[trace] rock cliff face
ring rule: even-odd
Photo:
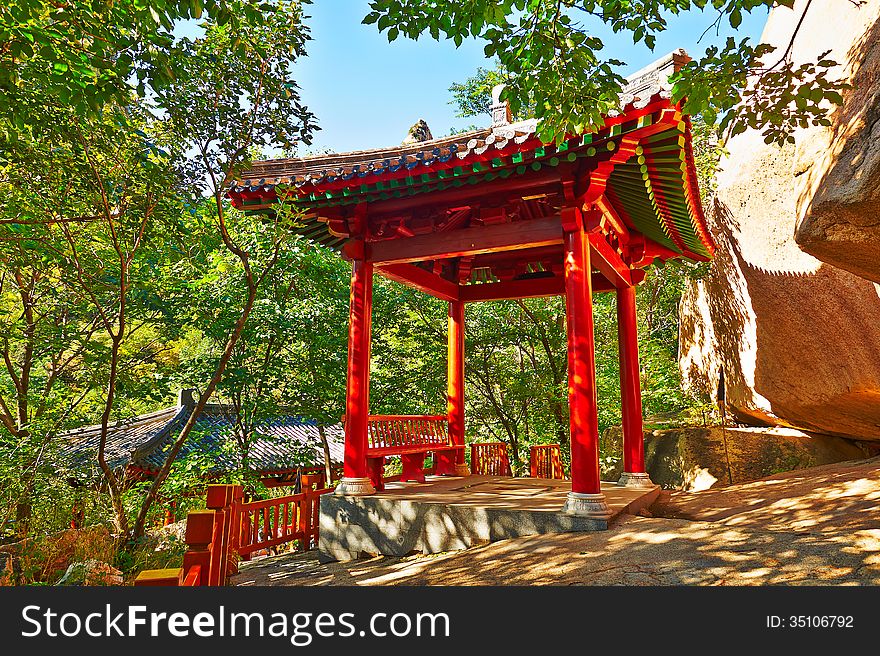
[[[867,452],[850,441],[832,436],[803,432],[788,428],[726,428],[713,426],[702,428],[682,428],[645,432],[646,468],[653,482],[667,489],[678,489],[692,491],[757,480],[774,474],[839,462],[864,458]],[[620,443],[620,429],[615,427],[602,436],[607,448]],[[616,480],[622,472],[622,462],[618,459],[614,466],[603,472],[603,480]]]
[[[807,224],[798,220],[804,207],[819,207],[803,200],[815,188],[815,199],[831,198],[835,192],[826,189],[836,168],[824,166],[817,145],[829,137],[825,128],[807,128],[796,134],[796,143],[782,147],[766,145],[759,133],[747,132],[731,140],[718,177],[718,193],[710,214],[719,250],[707,276],[687,289],[681,303],[680,364],[687,385],[717,398],[723,397],[737,419],[755,425],[781,425],[865,440],[880,440],[880,286],[826,263],[799,249],[794,230]],[[825,49],[834,48],[831,57],[844,62],[852,44],[863,39],[864,9],[876,16],[880,0],[872,0],[858,9],[845,2],[825,0],[816,2],[804,22],[794,56],[796,60],[814,59]],[[772,10],[763,39],[784,50],[806,3],[798,2],[793,11],[780,6]],[[851,258],[849,270],[858,269]]]
[[[869,0],[857,8],[830,0],[811,4],[804,24],[811,33],[804,36],[814,40],[801,39],[803,46],[793,54],[798,59],[815,58],[821,50],[832,49],[831,57],[841,64],[844,76],[853,87],[844,94],[844,104],[831,115],[832,126],[813,130],[811,136],[800,140],[796,174],[801,177],[798,219],[795,237],[802,249],[822,260],[875,282],[880,282],[880,0]]]

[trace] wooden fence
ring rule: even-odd
[[[310,486],[303,485],[304,489],[302,493],[278,498],[256,501],[242,504],[239,509],[239,519],[236,525],[238,533],[237,551],[245,561],[256,551],[270,548],[299,539],[303,551],[317,546],[320,507],[319,502],[321,495],[330,492],[332,488],[312,490]]]
[[[564,479],[564,473],[561,458],[560,446],[557,444],[548,444],[546,445],[536,445],[530,447],[530,476],[534,478],[559,479]]]
[[[512,476],[512,473],[507,452],[507,445],[502,442],[493,442],[489,443],[471,443],[471,473],[479,475]]]
[[[216,586],[225,585],[229,576],[237,572],[239,558],[246,560],[255,552],[272,548],[298,539],[303,550],[314,548],[317,544],[319,520],[319,498],[333,488],[313,489],[316,480],[302,476],[302,493],[266,500],[243,502],[243,487],[236,485],[209,485],[207,496],[207,510],[188,512],[185,539],[187,546],[182,567],[159,570],[144,570],[133,583],[137,586]]]

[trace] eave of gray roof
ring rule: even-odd
[[[110,467],[116,469],[131,465],[147,471],[156,471],[161,468],[177,434],[189,418],[194,406],[173,407],[119,421],[108,427],[105,456]],[[266,421],[256,432],[263,435],[252,442],[250,452],[250,469],[265,474],[287,471],[300,467],[321,466],[325,462],[316,422],[293,416],[281,416]],[[222,448],[226,437],[231,440],[231,424],[218,404],[208,404],[200,415],[192,432],[178,455],[178,460],[200,454],[208,457],[208,471],[219,473],[239,468],[236,448]],[[82,470],[94,463],[101,434],[101,426],[90,426],[69,431],[59,436],[61,464],[72,470]],[[332,463],[339,464],[343,461],[344,437],[341,425],[325,426]]]

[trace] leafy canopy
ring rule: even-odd
[[[373,0],[363,23],[376,25],[392,41],[402,35],[414,39],[425,33],[438,40],[442,35],[459,46],[467,37],[482,40],[486,57],[496,57],[508,77],[505,95],[515,116],[533,102],[535,116],[541,119],[539,134],[544,141],[560,140],[568,133],[580,133],[601,125],[603,116],[619,106],[618,97],[625,80],[618,72],[625,62],[603,56],[605,44],[589,25],[599,21],[616,34],[630,34],[634,44],[642,44],[653,51],[657,35],[665,31],[675,16],[692,9],[714,9],[718,16],[707,30],[726,22],[736,30],[745,14],[777,4],[774,0],[470,0],[452,3],[445,0]],[[837,64],[823,53],[816,62],[797,66],[791,60],[791,46],[777,54],[771,45],[729,38],[722,47],[712,46],[677,74],[674,95],[676,100],[686,99],[685,110],[735,134],[749,127],[761,130],[767,143],[792,141],[791,132],[798,126],[827,124],[827,104],[843,102],[840,93],[847,85],[829,76],[829,69]],[[792,8],[795,0],[781,0],[778,4]],[[733,111],[742,102],[742,110]]]

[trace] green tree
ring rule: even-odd
[[[199,415],[222,379],[256,302],[261,286],[269,280],[286,244],[293,238],[290,228],[296,217],[290,207],[280,206],[269,220],[231,210],[224,194],[255,149],[271,147],[293,148],[297,143],[309,144],[313,128],[313,116],[302,103],[291,71],[293,63],[303,54],[308,35],[303,25],[300,3],[281,3],[264,6],[258,20],[236,24],[219,20],[205,23],[203,37],[182,40],[174,46],[173,57],[179,64],[174,81],[158,92],[157,103],[165,115],[164,122],[180,153],[178,170],[193,202],[196,220],[201,221],[201,230],[209,230],[218,235],[229,256],[226,265],[237,268],[242,291],[237,319],[232,323],[212,374],[205,384],[196,407],[170,448],[164,464],[145,493],[132,530],[133,538],[143,534],[149,511]],[[204,193],[212,202],[196,202]],[[194,158],[184,156],[195,151]]]
[[[105,104],[126,104],[133,89],[143,98],[150,96],[176,79],[182,64],[175,47],[174,29],[183,21],[205,18],[214,24],[228,27],[234,33],[247,31],[267,19],[271,21],[280,4],[298,8],[300,0],[278,3],[264,0],[117,0],[113,2],[28,0],[9,0],[0,7],[0,115],[8,120],[0,135],[9,140],[38,132],[45,125],[41,116],[50,108],[69,108],[79,116],[99,115]],[[297,34],[305,32],[300,25]]]
[[[717,16],[707,30],[726,23],[736,30],[745,12],[764,11],[777,3],[773,0],[486,0],[455,3],[439,0],[412,3],[408,0],[373,0],[363,23],[374,24],[393,41],[402,35],[414,39],[424,34],[453,40],[459,46],[468,37],[485,42],[485,56],[497,58],[509,81],[505,94],[515,115],[534,102],[535,116],[541,119],[539,134],[547,142],[601,125],[604,116],[619,106],[618,97],[625,80],[618,72],[626,62],[604,57],[604,43],[592,26],[598,21],[614,34],[623,34],[652,50],[657,37],[677,15],[687,10],[712,8]],[[795,67],[790,58],[791,45],[781,54],[769,45],[731,37],[721,46],[710,46],[676,76],[675,99],[686,99],[685,110],[738,133],[749,127],[762,130],[768,143],[790,141],[792,129],[802,124],[828,124],[826,102],[841,104],[842,82],[829,78],[829,69],[836,64],[824,54],[814,62]],[[783,0],[780,4],[792,8],[795,0]]]

